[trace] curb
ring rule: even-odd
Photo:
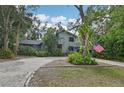
[[[30,87],[28,86],[29,82],[34,75],[36,71],[40,68],[41,68],[45,65],[54,61],[58,59],[56,59],[51,61],[50,61],[43,65],[37,68],[32,72],[27,74],[26,79],[24,82],[23,87]]]
[[[33,72],[28,74],[23,86],[26,87],[28,87],[29,82],[34,75],[35,73],[40,67]]]

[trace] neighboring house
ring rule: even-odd
[[[40,49],[43,43],[42,44],[42,40],[21,40],[19,43],[20,46],[30,46],[35,48]]]
[[[57,45],[60,50],[61,48],[63,52],[66,53],[74,51],[79,51],[80,44],[77,36],[69,32],[65,31],[62,31],[57,33],[58,39],[58,45]]]

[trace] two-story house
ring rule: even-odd
[[[67,31],[63,30],[64,31],[60,31],[56,33],[56,34],[58,38],[58,42],[57,47],[62,50],[63,53],[66,53],[74,51],[79,51],[80,44],[77,36]],[[38,49],[42,48],[44,42],[41,40],[21,40],[19,44],[23,46],[31,46]]]
[[[65,31],[61,31],[57,33],[58,41],[58,45],[57,45],[59,49],[62,49],[63,53],[66,53],[74,51],[79,51],[80,44],[77,36],[69,32]]]

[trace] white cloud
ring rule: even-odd
[[[61,26],[66,30],[67,30],[68,23],[71,22],[75,23],[77,19],[75,18],[69,18],[69,19],[64,16],[60,15],[62,16],[52,16],[52,17],[45,14],[38,14],[34,17],[37,17],[41,22],[40,26],[38,27],[41,28],[44,26],[45,26],[45,22],[47,21],[48,22],[47,25],[48,29],[50,27],[55,28],[53,27],[59,28],[55,25],[60,22],[61,22]],[[38,23],[33,23],[36,24]]]
[[[47,28],[54,27],[52,28],[56,27],[51,23],[47,23],[47,26],[46,23],[45,24],[44,22],[40,24],[40,28],[42,28],[46,25]]]
[[[47,27],[50,28],[48,27],[53,27],[52,23],[47,23]]]
[[[67,18],[63,16],[55,16],[57,17],[52,17],[51,20],[52,23],[55,24],[59,22],[61,22],[63,24],[67,24]]]
[[[45,14],[37,14],[36,17],[40,20],[42,21],[40,22],[45,22],[49,20],[47,19],[51,18],[47,15]]]
[[[72,22],[75,23],[76,21],[76,19],[74,18],[70,18],[69,17],[68,22]]]
[[[45,26],[45,23],[41,23],[40,26],[41,27]]]

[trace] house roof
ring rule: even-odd
[[[21,44],[33,45],[38,45],[42,43],[42,40],[22,40],[18,43]]]
[[[57,32],[57,34],[64,32],[66,33],[74,36],[76,37],[78,36],[68,31],[62,30],[64,31]]]

